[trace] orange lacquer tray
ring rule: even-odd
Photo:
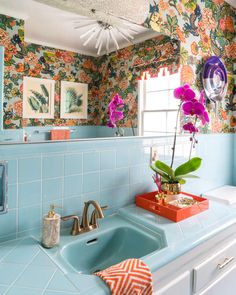
[[[156,196],[158,192],[157,191],[138,195],[136,197],[136,205],[161,216],[162,216],[175,222],[178,222],[185,219],[202,212],[208,209],[209,207],[209,203],[208,199],[207,199],[187,193],[181,191],[181,195],[184,195],[192,198],[198,202],[194,204],[194,205],[183,208],[179,208],[175,206],[169,204],[165,205],[159,204],[156,200],[155,196]]]

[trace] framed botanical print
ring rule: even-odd
[[[23,118],[41,118],[54,119],[54,102],[55,84],[55,80],[42,79],[30,77],[24,77],[23,84]]]
[[[89,84],[72,82],[62,81],[61,84],[61,106],[60,117],[66,119],[87,119],[87,115],[88,95],[88,85]]]

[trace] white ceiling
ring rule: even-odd
[[[84,46],[82,45],[83,41],[79,37],[90,28],[89,27],[85,27],[74,30],[77,21],[85,20],[88,16],[83,16],[76,13],[66,11],[39,3],[32,0],[0,0],[0,13],[25,20],[25,41],[48,46],[77,52],[88,55],[97,56],[97,50],[95,47],[96,39],[92,40],[88,45]],[[140,42],[158,35],[158,34],[141,26],[133,25],[138,32],[135,36],[134,43]],[[128,46],[129,43],[117,35],[116,38],[121,48]],[[115,50],[112,41],[110,47],[110,52]],[[105,47],[101,53],[105,55]]]
[[[226,2],[227,2],[232,6],[236,8],[236,0],[226,0]]]

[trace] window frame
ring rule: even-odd
[[[138,85],[138,98],[139,96],[138,103],[138,135],[140,136],[144,136],[144,132],[153,133],[161,133],[163,137],[164,136],[169,136],[175,132],[175,130],[172,131],[174,132],[168,132],[167,129],[167,119],[166,120],[166,132],[158,131],[159,130],[155,131],[144,130],[144,118],[145,114],[150,113],[165,113],[167,118],[167,116],[167,114],[171,112],[176,112],[178,111],[178,107],[169,109],[164,109],[166,108],[160,109],[153,109],[151,110],[146,108],[147,94],[150,93],[157,93],[165,91],[173,91],[174,89],[175,88],[156,90],[158,91],[152,90],[147,92],[146,87],[148,79],[140,79]],[[156,78],[152,78],[150,79],[154,79]],[[180,120],[179,118],[179,122],[180,124]]]

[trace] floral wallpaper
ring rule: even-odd
[[[96,84],[100,79],[101,74],[98,68],[99,62],[95,58],[81,55],[75,53],[33,44],[28,44],[24,42],[24,22],[4,15],[0,15],[0,45],[4,46],[5,50],[4,61],[5,65],[4,74],[4,100],[3,104],[4,110],[4,117],[3,124],[5,129],[15,129],[30,126],[63,125],[72,126],[78,124],[78,120],[68,120],[60,119],[60,81],[64,80],[67,81],[89,83],[88,108],[88,120],[80,120],[79,124],[86,125],[93,125],[94,119],[97,115],[96,99],[93,98],[96,93]],[[55,119],[22,119],[23,91],[23,76],[29,76],[39,78],[52,79],[56,81],[55,108]]]
[[[125,112],[125,118],[122,122],[123,126],[132,127],[137,127],[137,80],[140,76],[142,71],[149,69],[153,75],[157,74],[159,67],[165,65],[172,65],[171,70],[176,70],[179,63],[179,42],[164,36],[135,45],[121,50],[116,53],[97,58],[86,56],[71,52],[28,43],[24,42],[24,22],[4,15],[0,15],[0,45],[5,46],[4,97],[4,115],[3,124],[5,129],[16,129],[29,126],[57,126],[64,125],[68,126],[81,125],[105,125],[107,120],[107,106],[113,95],[117,92],[121,93],[124,98],[126,103]],[[23,93],[23,76],[28,76],[40,78],[52,79],[56,81],[55,94],[55,114],[54,119],[22,119]],[[67,81],[89,83],[88,108],[88,120],[60,119],[60,81]]]
[[[144,25],[170,37],[161,36],[155,40],[150,40],[144,44],[134,45],[109,55],[98,58],[84,56],[75,53],[37,45],[24,43],[24,21],[0,15],[0,42],[5,48],[4,99],[3,105],[4,109],[4,128],[21,128],[25,126],[64,125],[78,125],[78,120],[63,120],[59,118],[60,80],[75,81],[89,83],[89,115],[88,120],[80,120],[79,124],[99,125],[106,123],[106,108],[113,94],[119,92],[126,103],[124,126],[137,126],[137,79],[143,71],[149,69],[152,75],[156,75],[159,67],[174,63],[174,69],[178,67],[180,60],[181,68],[181,82],[190,84],[199,89],[202,89],[201,76],[202,68],[205,60],[212,55],[220,56],[226,65],[229,81],[227,95],[215,113],[213,105],[209,103],[207,107],[211,110],[211,126],[205,128],[201,132],[236,132],[236,112],[235,83],[236,43],[235,30],[236,10],[222,0],[150,0],[150,14]],[[37,119],[22,120],[23,75],[43,78],[56,79],[55,120]],[[173,38],[181,41],[181,46],[177,41],[173,41]],[[180,47],[180,55],[175,54]]]
[[[4,127],[13,128],[17,128],[21,125],[22,109],[22,93],[21,89],[23,78],[22,71],[24,71],[24,66],[22,62],[24,58],[24,21],[15,19],[7,17],[3,15],[0,15],[0,45],[4,46],[4,61],[5,65],[4,72],[4,96],[3,105],[4,113],[5,114],[0,114],[0,116],[4,115],[4,119],[3,121]]]
[[[206,132],[236,132],[236,119],[235,72],[234,65],[236,62],[236,43],[235,32],[236,10],[223,0],[163,0],[156,1],[150,0],[150,14],[144,25],[159,32],[181,41],[181,82],[190,84],[200,89],[202,88],[201,77],[201,73],[204,61],[212,55],[220,56],[226,65],[229,82],[227,94],[226,98],[218,108],[217,113],[211,111],[211,126],[201,131]],[[209,109],[214,108],[209,103]]]
[[[167,36],[161,35],[157,37],[138,44],[127,47],[109,55],[104,61],[104,68],[102,80],[103,83],[100,86],[99,91],[102,98],[100,106],[100,113],[103,114],[100,118],[100,124],[102,125],[106,124],[107,117],[106,115],[107,107],[113,96],[117,93],[119,93],[125,102],[124,111],[124,119],[121,123],[121,126],[126,127],[137,127],[138,125],[137,119],[138,107],[138,81],[144,71],[149,71],[152,77],[157,76],[161,67],[167,67],[169,71],[173,73],[178,71],[180,55],[180,42]]]

